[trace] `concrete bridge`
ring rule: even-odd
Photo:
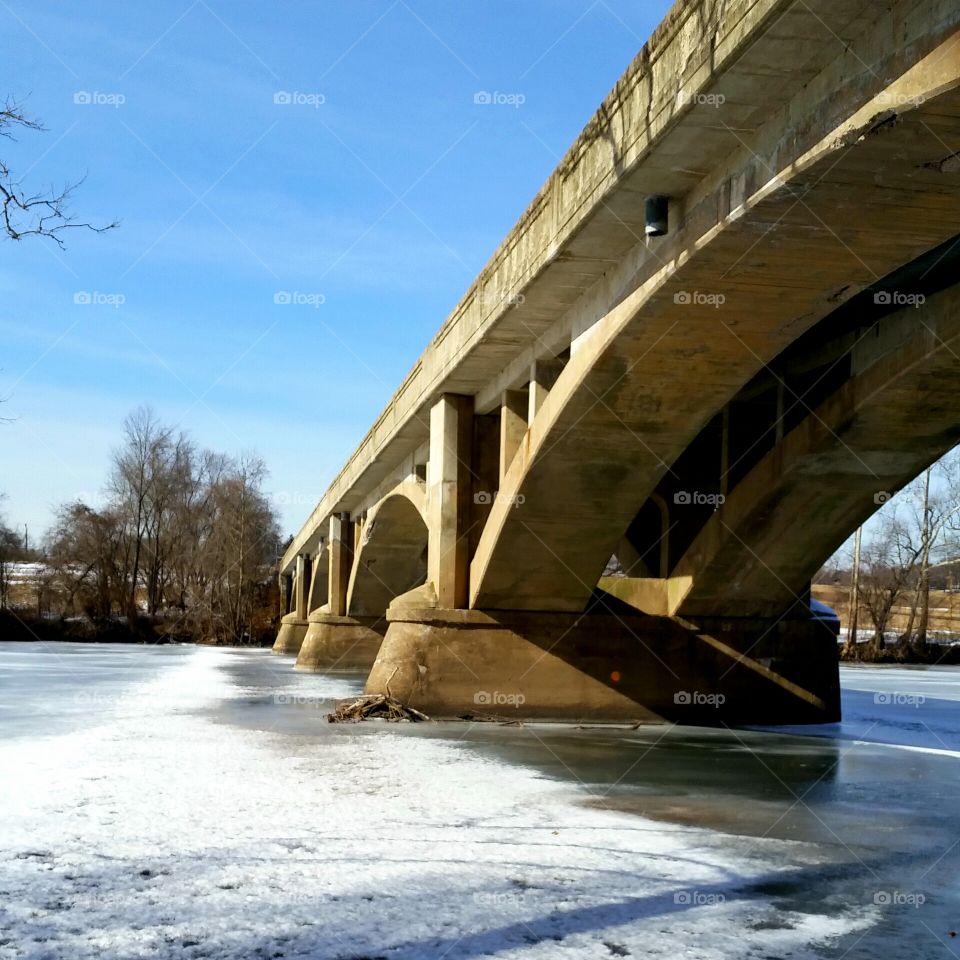
[[[960,6],[950,0],[679,0],[422,355],[313,511],[281,561],[285,612],[275,650],[297,653],[301,670],[369,669],[368,691],[386,691],[431,714],[666,719],[696,722],[833,721],[839,713],[835,640],[810,611],[809,583],[818,566],[889,496],[960,441],[960,38]]]

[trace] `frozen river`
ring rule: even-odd
[[[329,725],[323,720],[332,700],[358,691],[362,681],[292,673],[292,660],[268,653],[181,647],[0,645],[0,958],[67,960],[146,958],[391,958],[712,958],[944,958],[960,955],[960,670],[844,668],[844,724],[786,732],[645,726],[634,730],[481,724]]]

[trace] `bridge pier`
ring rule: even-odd
[[[298,654],[307,632],[308,624],[306,618],[302,619],[295,613],[291,613],[282,617],[276,640],[271,651],[276,654]]]
[[[383,617],[357,617],[341,616],[317,610],[308,616],[308,625],[294,668],[299,671],[314,672],[347,673],[370,670],[380,648],[387,625]]]
[[[394,607],[388,612],[389,628],[366,684],[366,694],[387,693],[433,717],[489,716],[562,720],[679,722],[706,725],[835,722],[840,716],[836,635],[824,624],[810,620],[687,620],[620,612],[571,614]]]

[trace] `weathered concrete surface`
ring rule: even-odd
[[[569,346],[570,338],[605,313],[636,284],[636,268],[649,269],[671,251],[649,250],[643,240],[643,198],[654,191],[679,198],[674,220],[699,204],[698,189],[713,193],[718,179],[726,184],[727,210],[739,206],[764,165],[753,156],[766,148],[756,141],[758,130],[808,87],[819,100],[812,108],[825,126],[859,93],[842,77],[835,91],[813,80],[840,57],[854,63],[856,56],[876,68],[875,86],[886,73],[876,44],[856,46],[878,18],[875,0],[679,0],[638,55],[432,341],[295,538],[282,563],[286,571],[299,551],[315,552],[330,513],[360,509],[382,496],[378,489],[428,437],[429,409],[439,392],[474,395],[490,387],[490,398],[511,387],[529,365]],[[957,12],[949,1],[900,4],[887,17],[885,45],[908,46],[917,58]],[[598,299],[577,302],[595,290]],[[725,98],[716,107],[710,96]]]
[[[280,654],[290,654],[295,655],[299,653],[309,625],[306,620],[299,618],[293,613],[281,617],[281,623],[276,640],[272,648],[273,653]]]
[[[413,481],[400,485],[371,510],[363,526],[350,575],[346,605],[347,615],[355,617],[382,616],[393,598],[423,583],[427,572],[428,527],[425,519],[426,497],[421,485]]]
[[[318,611],[310,614],[307,628],[294,669],[305,672],[352,673],[369,670],[373,666],[388,624],[383,617],[344,617]]]
[[[391,615],[391,626],[369,681],[375,689],[398,682],[426,708],[461,709],[471,681],[530,678],[524,706],[532,715],[671,716],[662,681],[735,683],[719,714],[757,722],[834,716],[832,648],[810,640],[807,623],[792,623],[783,638],[776,617],[806,589],[801,579],[863,516],[864,477],[821,467],[838,453],[814,426],[783,415],[784,383],[776,385],[773,416],[759,415],[776,448],[764,462],[765,445],[730,480],[731,454],[744,435],[733,411],[760,411],[771,369],[798,345],[812,363],[838,306],[920,260],[957,233],[960,208],[960,6],[948,0],[680,0],[429,346],[293,541],[280,566],[302,620],[310,563],[329,553],[326,609],[336,614]],[[960,397],[946,368],[933,388],[904,370],[880,384],[878,364],[856,367],[822,412],[835,433],[872,444],[897,391],[917,394],[909,416],[936,424],[917,445],[876,444],[892,461],[870,473],[897,487],[944,447],[960,417]],[[628,628],[581,617],[613,557],[635,582],[607,585],[653,615]],[[721,521],[706,512],[672,519],[668,501],[675,468],[687,478],[732,489]],[[653,193],[670,196],[671,233],[660,239],[643,236],[644,199]],[[832,495],[823,516],[790,545],[792,510],[811,512]],[[329,662],[325,624],[318,622],[311,663]],[[620,685],[630,656],[638,659],[630,690]],[[444,612],[419,611],[415,601],[429,595]],[[781,575],[765,554],[782,548]],[[716,621],[733,613],[761,617],[755,621]],[[697,614],[700,629],[670,615]],[[762,656],[737,657],[754,641]]]
[[[668,612],[683,615],[776,615],[802,594],[821,565],[886,499],[960,442],[960,285],[932,296],[923,306],[899,312],[858,343],[853,352],[854,374],[844,385],[752,469],[703,528],[674,571],[674,602]]]
[[[666,720],[697,724],[831,722],[839,719],[839,691],[836,638],[826,627],[812,622],[729,619],[703,620],[698,625],[677,619],[638,616],[630,613],[574,615],[407,608],[390,626],[366,685],[366,693],[389,693],[433,717],[497,716],[568,720]]]
[[[720,197],[706,197],[704,211],[691,213],[675,239],[679,252],[592,328],[548,395],[505,479],[486,523],[471,566],[471,606],[481,608],[582,611],[621,535],[658,483],[703,427],[756,373],[846,297],[954,235],[960,216],[960,178],[925,166],[960,143],[960,36],[954,36],[917,65],[905,51],[888,52],[883,72],[900,78],[831,130],[787,166],[779,158],[780,181],[760,187],[748,203],[715,221]],[[692,291],[725,298],[723,305],[689,303]],[[891,95],[908,105],[890,113]]]

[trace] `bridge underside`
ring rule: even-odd
[[[380,453],[371,459],[376,485],[335,484],[289,558],[278,652],[299,652],[299,669],[370,669],[366,690],[391,694],[437,716],[489,715],[724,723],[830,722],[839,718],[836,624],[811,616],[809,580],[835,549],[889,497],[960,441],[960,53],[959,12],[935,0],[898,0],[860,21],[861,0],[830,5],[757,0],[795,19],[764,22],[743,57],[775,56],[826,19],[843,20],[844,41],[833,62],[810,62],[810,75],[766,110],[741,108],[671,130],[667,155],[613,174],[615,187],[579,236],[551,252],[551,262],[601,271],[554,326],[521,302],[503,323],[463,346],[464,366],[487,355],[487,376],[460,374],[440,335],[423,359],[453,370],[404,426],[392,475]],[[670,203],[676,218],[667,237],[626,242],[649,184],[670,170],[685,193]],[[710,143],[722,127],[733,153],[713,156],[677,152],[678,143]],[[532,344],[517,354],[526,316]],[[616,144],[622,127],[601,117]],[[721,76],[716,89],[736,90]]]

